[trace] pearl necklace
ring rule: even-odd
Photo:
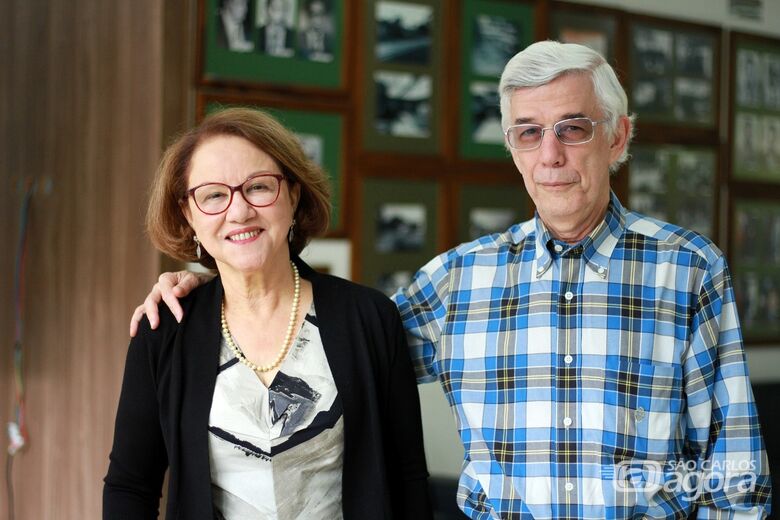
[[[287,329],[283,345],[275,359],[270,365],[260,366],[248,360],[236,344],[229,329],[225,315],[225,303],[223,298],[221,309],[221,318],[222,336],[239,361],[251,369],[256,372],[268,372],[277,368],[283,361],[289,349],[292,340],[293,332],[297,319],[299,305],[300,287],[300,279],[298,270],[295,264],[291,262],[294,279],[294,289],[293,300]]]

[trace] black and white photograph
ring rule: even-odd
[[[298,21],[298,47],[300,57],[316,62],[327,63],[334,60],[334,37],[335,31],[333,13],[333,0],[301,0]]]
[[[692,34],[677,34],[675,40],[676,65],[678,74],[690,77],[703,78],[709,79],[713,77],[714,55],[713,43],[712,38],[704,36]]]
[[[770,220],[769,239],[769,260],[774,265],[780,265],[780,211],[775,211],[773,216]]]
[[[250,52],[254,50],[255,46],[252,40],[252,26],[253,28],[251,6],[249,0],[220,0],[217,15],[218,19],[216,24],[218,45],[233,52]]]
[[[760,107],[762,103],[762,66],[760,53],[752,50],[744,49],[737,50],[737,101],[738,105],[748,107]]]
[[[378,210],[376,222],[376,251],[380,253],[419,251],[424,247],[426,224],[426,209],[424,205],[418,204],[391,203],[381,205]]]
[[[714,153],[705,153],[680,150],[677,154],[677,166],[675,174],[676,181],[677,205],[675,223],[681,226],[698,232],[713,239],[714,198],[716,169]]]
[[[297,4],[296,0],[258,0],[256,22],[258,29],[258,51],[274,57],[292,57],[294,53],[294,22],[296,14]]]
[[[375,14],[377,35],[375,51],[376,59],[381,62],[387,62],[420,65],[429,65],[431,57],[433,10],[431,6],[405,2],[385,1],[377,1]]]
[[[736,302],[739,310],[739,314],[741,323],[746,332],[757,325],[758,317],[760,310],[759,302],[760,300],[760,286],[758,274],[755,272],[745,272],[740,274],[735,273],[734,280],[734,290]]]
[[[710,197],[714,194],[716,173],[715,154],[711,152],[702,152],[681,150],[676,153],[677,160],[676,171],[676,190],[682,194],[688,194],[697,198],[704,197]]]
[[[503,17],[484,14],[478,14],[473,21],[473,35],[474,39],[471,56],[472,69],[475,74],[486,76],[499,76],[508,60],[520,50],[521,34],[519,25],[508,19]]]
[[[712,121],[713,116],[712,85],[709,80],[701,79],[694,79],[682,77],[678,77],[674,80],[676,95],[674,110],[675,117],[679,120],[694,123],[707,123]]]
[[[776,54],[765,54],[764,62],[766,69],[766,74],[764,84],[764,98],[766,108],[776,110],[780,110],[780,55]]]
[[[509,208],[476,207],[469,210],[469,239],[473,240],[485,235],[504,232],[511,226],[519,220],[517,209]]]
[[[564,43],[574,43],[586,46],[598,52],[603,56],[609,56],[609,36],[606,32],[582,28],[568,27],[564,27],[559,32],[557,39]]]
[[[695,231],[709,238],[713,239],[713,219],[712,200],[708,197],[696,197],[698,198],[683,199],[677,207],[675,217],[675,224],[687,229]]]
[[[432,83],[430,75],[418,75],[404,72],[376,71],[374,77],[376,92],[376,104],[375,127],[376,131],[382,134],[400,137],[425,138],[431,135],[431,103]]]
[[[776,116],[763,116],[764,130],[763,129],[764,138],[764,145],[765,159],[767,170],[774,175],[777,180],[780,180],[780,117]]]
[[[736,224],[733,250],[738,252],[738,258],[740,262],[753,263],[764,261],[765,254],[763,244],[766,244],[766,232],[764,228],[764,224],[766,220],[766,216],[759,206],[739,208],[735,213],[735,224]]]
[[[405,287],[411,284],[413,275],[412,271],[406,270],[401,270],[392,272],[379,274],[375,287],[389,297],[396,293],[399,288]]]
[[[763,124],[760,116],[748,113],[740,112],[735,115],[734,138],[735,156],[739,169],[739,173],[752,173],[759,172],[764,169],[765,143],[763,133]]]
[[[472,82],[470,86],[472,121],[472,140],[477,143],[500,144],[504,143],[504,135],[502,130],[500,108],[500,100],[498,92],[498,84],[490,82]]]
[[[632,155],[629,180],[629,201],[628,205],[630,209],[651,217],[662,219],[668,219],[666,172],[669,167],[669,154],[661,150],[656,151],[637,148]]]
[[[323,166],[324,138],[321,135],[302,133],[295,133],[307,158],[320,166]]]
[[[669,74],[671,71],[673,56],[673,34],[669,31],[654,29],[647,27],[635,27],[633,34],[633,45],[635,49],[637,61],[635,69],[637,73],[645,76],[650,75],[660,76]]]
[[[660,77],[656,78],[638,80],[634,83],[632,91],[632,98],[634,109],[641,114],[644,113],[664,114],[672,112],[673,106],[673,102],[672,79],[668,77]]]

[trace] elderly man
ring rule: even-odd
[[[749,381],[729,272],[722,253],[703,235],[626,210],[610,190],[610,174],[626,159],[632,128],[625,94],[609,64],[595,51],[576,45],[540,41],[511,58],[500,79],[501,110],[507,145],[537,210],[533,219],[441,254],[418,271],[411,285],[396,294],[420,382],[439,380],[453,410],[466,452],[456,501],[467,516],[474,519],[655,518],[763,518],[771,509],[768,467]],[[181,276],[163,277],[166,300]],[[146,301],[160,299],[160,283]],[[157,312],[152,304],[138,308],[135,320],[141,311]],[[193,276],[182,281],[186,291],[194,284]]]

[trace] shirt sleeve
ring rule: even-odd
[[[444,325],[449,297],[449,253],[445,253],[430,261],[416,273],[410,286],[399,290],[392,298],[399,310],[404,328],[406,332],[410,355],[418,383],[434,382],[439,376],[435,362],[439,346],[439,341]]]
[[[702,473],[697,519],[725,519],[764,518],[771,510],[771,484],[768,461],[760,429],[757,411],[748,377],[748,371],[730,275],[725,259],[721,256],[704,275],[692,321],[689,347],[683,361],[684,387],[688,405],[686,447],[691,457],[697,461]]]

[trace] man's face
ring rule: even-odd
[[[558,141],[552,129],[545,131],[540,147],[529,151],[511,150],[514,162],[523,177],[526,188],[542,219],[555,236],[564,240],[568,238],[579,239],[591,231],[601,220],[608,204],[610,190],[609,165],[620,157],[625,143],[629,124],[627,118],[621,117],[615,138],[608,139],[605,124],[595,126],[593,141],[578,145],[566,145]],[[512,95],[510,102],[511,124],[534,123],[547,128],[564,119],[587,116],[594,121],[603,120],[603,114],[599,107],[589,74],[565,74],[542,87],[517,89]]]

